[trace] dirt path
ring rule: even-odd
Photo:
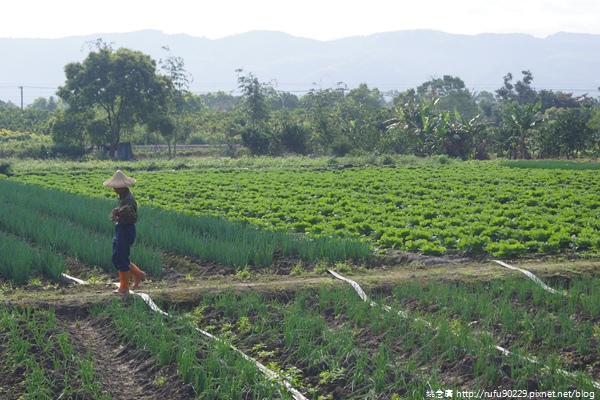
[[[196,303],[208,292],[237,291],[259,291],[266,294],[279,295],[322,285],[345,285],[328,273],[319,274],[314,271],[294,276],[287,271],[276,273],[261,273],[242,279],[210,266],[193,271],[178,272],[176,269],[166,268],[162,277],[157,279],[150,278],[140,286],[139,291],[149,294],[154,301],[163,301],[171,304],[192,305]],[[408,260],[390,259],[370,269],[361,268],[340,272],[344,275],[356,281],[367,290],[388,287],[414,280],[422,281],[436,279],[448,280],[479,281],[510,275],[519,275],[520,272],[509,270],[491,261],[455,260],[430,257]],[[112,292],[116,278],[108,274],[102,282],[89,285],[81,285],[63,278],[59,285],[37,288],[28,288],[5,292],[0,299],[3,303],[14,306],[32,305],[53,307],[74,312],[98,302],[108,301],[114,297]],[[597,273],[600,262],[592,260],[548,261],[540,259],[507,263],[528,270],[551,283],[556,280],[569,280],[575,276],[591,272]],[[86,280],[89,275],[83,270],[76,277]],[[211,274],[207,274],[205,269],[211,269]]]
[[[132,343],[125,344],[120,340],[112,329],[108,320],[76,319],[64,315],[59,318],[64,323],[65,329],[74,347],[80,349],[84,354],[89,353],[90,358],[94,360],[94,368],[102,385],[102,393],[114,399],[125,400],[150,400],[161,398],[195,399],[193,388],[177,379],[177,372],[167,368],[156,368],[156,361],[143,350],[138,348]],[[161,397],[159,393],[164,393],[166,397]]]
[[[101,376],[102,386],[102,391],[114,398],[133,399],[142,392],[142,388],[137,382],[135,370],[131,370],[131,361],[126,357],[128,352],[111,333],[106,331],[107,327],[93,327],[89,321],[76,321],[66,323],[66,330],[74,345],[89,352],[94,361],[96,369]]]

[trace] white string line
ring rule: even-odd
[[[567,294],[566,292],[560,292],[548,286],[532,273],[526,270],[515,267],[498,260],[491,260],[497,263],[506,268],[519,271],[526,275],[530,278],[535,282],[539,284],[543,289],[554,294],[560,294],[564,296],[568,295]]]
[[[285,379],[273,371],[266,368],[263,364],[244,353],[240,350],[231,344],[229,344],[230,348],[236,351],[244,358],[249,361],[254,363],[261,371],[271,379],[283,384],[294,397],[294,399],[299,400],[308,400]],[[194,328],[199,332],[212,339],[220,342],[225,343],[223,340],[209,333],[198,328]]]
[[[261,363],[243,352],[231,344],[229,344],[230,348],[237,352],[245,359],[255,364],[255,366],[269,378],[276,381],[285,386],[288,391],[292,394],[295,400],[309,400],[296,389],[286,379],[275,372],[267,368]],[[158,312],[166,316],[173,317],[159,308],[152,300],[148,294],[135,292],[129,289],[129,293],[137,295],[145,301],[153,311]],[[225,341],[211,334],[196,327],[195,329],[200,333],[211,339],[225,344]],[[70,276],[65,274],[61,274],[66,278],[70,279],[80,284],[86,285],[87,282]],[[113,283],[118,287],[119,283]]]
[[[351,284],[362,300],[369,303],[372,306],[378,306],[378,304],[369,300],[366,294],[357,282],[344,277],[332,270],[327,270],[335,277]],[[538,361],[532,358],[513,353],[506,349],[500,346],[490,346],[501,352],[505,355],[512,355],[517,357],[520,359],[528,361],[532,363],[540,365]],[[562,369],[556,369],[556,372],[562,375],[575,380],[577,379],[577,374],[569,372]],[[596,388],[600,390],[600,383],[596,381],[591,380],[592,385]],[[381,307],[387,311],[392,311],[389,306],[386,305]],[[547,366],[541,365],[543,370],[548,371],[552,370]],[[431,326],[429,322],[422,319],[415,319],[415,321],[419,320]],[[406,313],[399,311],[398,314],[406,318]]]
[[[373,307],[382,307],[385,311],[390,312],[392,311],[391,307],[384,305],[380,306],[380,305],[368,299],[368,297],[358,283],[354,281],[344,277],[332,270],[327,270],[337,278],[351,284],[362,300],[369,303]],[[409,318],[408,314],[401,310],[396,313],[405,318]],[[432,326],[428,321],[421,319],[415,319],[415,321],[419,320],[419,321],[424,323],[429,326]]]
[[[66,277],[66,278],[74,281],[79,284],[84,285],[85,285],[88,283],[84,281],[74,277],[70,276],[66,274],[62,273],[62,276]]]

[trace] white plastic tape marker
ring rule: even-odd
[[[535,282],[539,284],[543,289],[554,294],[560,294],[566,297],[566,293],[562,292],[560,292],[548,286],[544,283],[536,276],[532,273],[526,270],[515,267],[498,260],[492,260],[495,262],[506,268],[519,271],[526,275],[530,278]]]

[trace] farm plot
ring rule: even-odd
[[[599,335],[600,306],[598,277],[593,275],[549,283],[565,296],[545,291],[533,281],[519,275],[510,275],[506,278],[472,282],[431,280],[411,281],[393,286],[377,285],[373,278],[364,285],[370,298],[377,304],[389,307],[390,311],[365,303],[348,284],[325,279],[316,288],[280,291],[205,291],[198,294],[200,301],[180,303],[162,300],[161,291],[149,291],[170,317],[153,311],[136,295],[124,300],[100,300],[79,309],[74,318],[72,309],[51,315],[53,311],[5,309],[0,324],[0,349],[10,371],[25,371],[24,358],[41,357],[39,364],[59,362],[38,354],[37,342],[43,342],[44,333],[30,334],[31,319],[55,319],[47,335],[51,340],[62,332],[62,341],[73,343],[84,359],[67,368],[76,369],[86,362],[90,385],[68,377],[65,370],[51,379],[62,384],[52,386],[66,391],[62,382],[71,382],[71,393],[97,393],[94,398],[152,399],[157,392],[166,395],[177,393],[179,398],[293,398],[283,385],[268,380],[250,363],[229,348],[231,344],[280,375],[307,398],[322,399],[406,399],[425,398],[432,392],[484,390],[573,391],[599,394],[596,382],[600,380]],[[130,371],[130,381],[121,398],[119,380],[107,377],[109,364]],[[8,338],[16,331],[30,344],[21,346],[18,364]],[[32,379],[27,371],[5,375],[5,386],[17,382],[18,377]],[[223,341],[213,341],[199,334],[197,329],[208,331]],[[41,380],[50,380],[48,368],[40,368]],[[511,351],[510,355],[497,351],[497,344]],[[10,328],[16,319],[20,328]],[[60,299],[52,305],[61,308]]]
[[[281,391],[279,385],[262,377],[253,365],[229,350],[227,346],[209,342],[203,343],[183,319],[171,321],[162,319],[150,311],[143,302],[123,304],[116,300],[103,306],[93,306],[87,316],[79,315],[80,319],[64,313],[56,313],[54,309],[7,309],[0,305],[0,354],[3,360],[0,366],[0,394],[3,399],[35,398],[39,399],[76,398],[85,399],[149,399],[166,398],[189,399],[202,398],[213,399],[236,398],[292,398]]]
[[[0,373],[3,395],[27,396],[37,383],[47,397],[143,399],[162,398],[293,398],[282,384],[268,379],[251,363],[230,348],[230,344],[262,363],[311,399],[424,399],[439,391],[477,390],[574,391],[597,394],[600,377],[600,286],[595,263],[554,281],[541,277],[559,293],[548,293],[526,276],[500,267],[441,264],[451,257],[426,258],[412,265],[389,265],[373,251],[373,244],[385,246],[384,238],[397,237],[387,247],[433,254],[458,253],[513,257],[525,254],[595,251],[597,247],[595,187],[587,171],[527,172],[486,164],[467,164],[449,167],[407,168],[354,168],[334,170],[195,170],[139,172],[135,193],[141,205],[143,234],[133,249],[148,251],[147,263],[158,267],[143,288],[170,316],[154,312],[137,295],[114,301],[108,285],[98,282],[96,269],[108,255],[103,249],[95,260],[69,244],[74,241],[96,240],[90,248],[109,243],[113,228],[106,218],[115,201],[113,193],[97,187],[107,174],[70,175],[69,193],[59,189],[65,176],[33,174],[0,180],[0,232],[11,248],[20,248],[29,269],[29,278],[0,252],[0,265],[8,265],[0,278],[0,359],[6,360]],[[329,268],[353,273],[379,308],[361,300],[350,285],[319,273]],[[90,283],[82,287],[51,277],[51,271],[72,268],[77,259],[76,275]],[[73,349],[68,362],[45,351],[44,340],[55,347],[69,342]],[[236,257],[208,260],[212,255],[201,242]],[[282,257],[287,257],[287,275],[270,275]],[[498,234],[486,236],[471,227],[477,222]],[[42,288],[30,279],[40,275],[53,282]],[[387,284],[385,279],[396,272],[403,283]],[[70,228],[71,238],[62,241],[59,227]],[[56,321],[43,329],[33,330],[40,320]],[[101,281],[110,281],[111,266],[105,266]],[[221,340],[208,340],[198,329],[211,333]],[[233,271],[222,277],[223,265],[229,265]],[[424,237],[418,239],[404,234],[408,230]],[[537,240],[520,236],[535,231]],[[508,349],[510,354],[499,352],[496,346]],[[420,239],[420,247],[409,247]]]
[[[3,195],[0,199],[0,233],[15,235],[15,240],[24,242],[21,246],[11,246],[11,252],[0,253],[0,274],[23,283],[28,279],[28,270],[45,273],[56,280],[62,272],[60,263],[51,257],[53,251],[70,257],[110,272],[114,269],[108,256],[111,252],[110,238],[113,233],[113,225],[107,221],[107,216],[115,203],[105,199],[88,198],[32,185],[24,185],[6,180],[0,180],[0,185]],[[260,268],[270,267],[277,252],[286,257],[292,256],[312,262],[321,259],[332,262],[349,260],[366,261],[372,256],[372,247],[367,242],[352,238],[308,238],[280,231],[269,231],[240,223],[232,223],[218,217],[192,215],[163,210],[153,207],[147,207],[139,213],[143,216],[137,227],[143,233],[132,251],[132,258],[154,276],[160,276],[162,272],[163,254],[167,252],[215,262],[241,269],[251,265]],[[25,242],[35,243],[42,250],[36,250],[37,257],[29,255],[30,261],[22,259],[21,254],[34,254]],[[24,264],[22,268],[16,268],[15,261]],[[42,253],[46,261],[41,261]]]
[[[29,308],[21,310],[9,310],[0,305],[0,352],[2,356],[0,391],[1,398],[17,398],[26,393],[32,398],[57,398],[61,396],[87,398],[109,398],[101,395],[99,377],[94,374],[91,357],[73,346],[68,334],[59,326],[54,310],[33,310]]]
[[[597,304],[597,280],[572,282],[569,297],[553,296],[520,278],[472,285],[455,282],[423,284],[416,283],[398,286],[390,292],[376,295],[377,301],[403,313],[388,312],[363,302],[351,288],[324,287],[317,291],[303,291],[290,296],[269,299],[257,294],[206,296],[200,305],[192,310],[191,317],[201,326],[231,337],[237,346],[292,377],[309,393],[334,393],[334,398],[371,398],[376,395],[385,398],[422,398],[428,390],[448,389],[459,390],[487,389],[564,390],[574,387],[591,392],[598,390],[593,381],[600,378]],[[517,355],[504,355],[494,347],[499,344]],[[523,358],[532,355],[539,364],[526,362]],[[572,377],[558,373],[559,369],[570,372]]]
[[[495,163],[468,162],[460,164],[396,168],[374,167],[335,169],[201,169],[137,172],[138,183],[134,191],[141,203],[179,211],[215,215],[269,229],[280,229],[324,237],[336,236],[362,238],[383,249],[395,249],[431,255],[459,252],[470,255],[489,255],[502,258],[513,258],[528,254],[555,254],[574,251],[597,252],[600,248],[600,191],[595,179],[596,171],[586,170],[509,168]],[[107,174],[95,173],[33,174],[16,176],[12,179],[48,187],[62,188],[62,183],[67,177],[71,184],[65,190],[97,197],[110,195],[98,184]]]

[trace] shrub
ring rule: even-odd
[[[337,157],[342,157],[348,154],[352,149],[352,145],[346,141],[344,140],[337,140],[332,146],[332,154]]]
[[[0,174],[8,176],[12,176],[12,166],[10,162],[0,162]]]
[[[381,160],[382,165],[393,165],[394,163],[394,158],[389,155],[387,155],[383,157],[382,162]]]

